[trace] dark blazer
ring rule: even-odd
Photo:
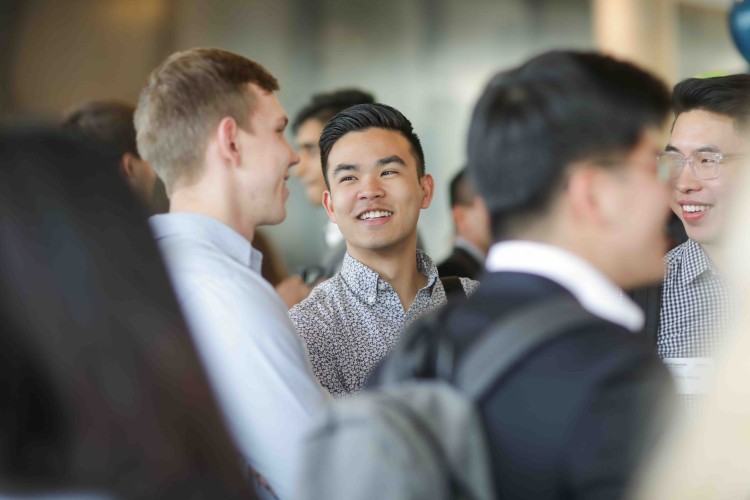
[[[666,421],[665,402],[671,402],[671,381],[667,372],[643,337],[612,323],[604,321],[594,326],[564,334],[541,346],[496,385],[479,404],[490,446],[494,480],[498,498],[558,499],[562,498],[615,499],[622,496],[639,460],[655,441]],[[568,292],[550,280],[533,275],[518,273],[489,273],[484,275],[482,285],[472,298],[447,313],[445,323],[460,352],[473,342],[492,322],[518,306]]]
[[[481,273],[483,268],[483,262],[477,261],[474,256],[461,247],[454,247],[452,254],[444,261],[437,266],[440,277],[454,276],[471,278],[476,280]]]

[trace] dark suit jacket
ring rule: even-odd
[[[498,498],[557,499],[561,498],[614,499],[621,497],[639,460],[655,441],[665,421],[665,401],[671,402],[671,381],[666,370],[641,335],[634,334],[615,324],[604,321],[595,326],[564,334],[541,346],[495,386],[479,404],[490,446],[494,480]],[[482,285],[470,300],[448,312],[445,323],[460,353],[497,319],[516,307],[541,299],[568,292],[553,282],[537,276],[519,273],[489,273],[484,275]]]
[[[476,280],[481,273],[483,268],[483,263],[477,260],[466,250],[459,247],[454,247],[452,254],[444,261],[438,265],[438,272],[441,277],[454,276],[471,278]]]

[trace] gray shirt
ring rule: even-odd
[[[346,254],[341,271],[333,277],[317,286],[308,297],[289,311],[290,317],[298,332],[307,345],[309,358],[315,375],[323,386],[335,397],[356,393],[362,389],[369,374],[397,342],[406,326],[422,315],[446,303],[446,293],[439,279],[436,266],[424,252],[417,250],[417,267],[427,278],[427,285],[419,290],[412,305],[405,311],[395,290],[373,270]],[[479,283],[466,278],[461,278],[461,283],[468,296],[475,291]]]

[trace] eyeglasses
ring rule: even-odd
[[[676,179],[679,175],[686,162],[690,165],[692,173],[697,179],[704,180],[709,180],[717,178],[719,174],[718,168],[724,159],[735,157],[748,156],[745,154],[724,154],[716,152],[695,152],[686,157],[679,153],[671,151],[657,154],[657,165],[659,178],[664,181],[670,181]]]

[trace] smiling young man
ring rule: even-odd
[[[682,221],[689,239],[666,255],[667,270],[663,285],[660,320],[657,341],[658,354],[671,366],[683,367],[684,376],[700,377],[700,373],[685,371],[696,367],[697,358],[710,358],[716,353],[727,319],[729,298],[721,267],[723,249],[721,235],[732,199],[738,175],[747,168],[750,149],[750,75],[739,74],[705,79],[692,78],[678,83],[673,92],[674,125],[666,151],[659,156],[660,166],[669,177],[672,185],[671,207]],[[701,386],[685,387],[682,392],[689,394],[702,391]]]
[[[260,272],[262,255],[250,245],[257,225],[280,223],[285,218],[286,182],[298,156],[283,136],[288,119],[274,92],[279,88],[277,80],[260,65],[236,54],[216,49],[193,49],[173,55],[154,71],[140,96],[135,118],[139,150],[164,181],[171,201],[170,213],[152,217],[150,221],[199,352],[240,452],[281,498],[289,498],[301,438],[312,419],[326,401],[326,394],[313,377],[303,346],[287,316],[287,308]]]
[[[381,104],[364,104],[352,107],[336,115],[325,127],[320,138],[322,169],[327,188],[323,195],[323,203],[331,221],[337,224],[346,241],[347,252],[340,272],[314,289],[309,297],[290,310],[290,316],[300,335],[306,342],[313,370],[321,384],[337,397],[361,391],[368,374],[396,343],[405,326],[421,315],[446,303],[446,293],[433,262],[424,252],[417,250],[417,224],[420,211],[429,207],[434,189],[433,177],[425,172],[424,153],[410,122],[394,108]],[[467,279],[460,279],[465,293],[472,293],[478,283]]]

